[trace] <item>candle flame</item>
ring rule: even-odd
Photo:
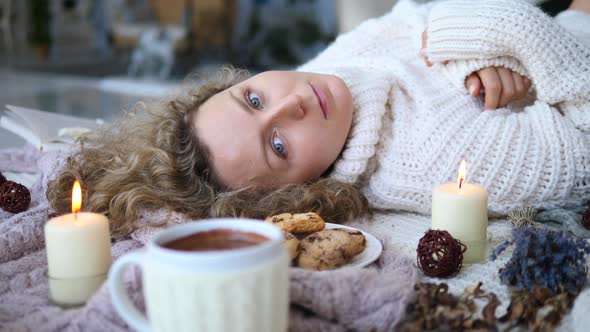
[[[77,179],[74,183],[72,191],[72,213],[75,213],[80,212],[82,203],[82,196],[80,183]]]
[[[460,190],[462,186],[462,185],[465,181],[466,175],[466,161],[464,160],[462,160],[459,167],[458,174],[457,182],[459,186]]]

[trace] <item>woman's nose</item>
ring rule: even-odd
[[[296,94],[291,94],[281,99],[272,113],[274,117],[275,116],[293,119],[298,120],[305,116],[304,101],[300,95]]]

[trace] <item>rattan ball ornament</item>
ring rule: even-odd
[[[0,186],[1,186],[8,180],[2,175],[4,174],[0,173]]]
[[[417,265],[422,270],[425,275],[432,277],[446,278],[457,274],[460,270],[462,266],[463,254],[466,250],[466,246],[458,240],[452,237],[447,231],[441,230],[428,230],[425,234],[419,241],[417,249]]]
[[[24,186],[20,184],[13,181],[7,181],[0,186],[0,208],[8,212],[15,213],[19,213],[25,211],[29,207],[31,200],[31,196],[29,190]]]
[[[590,208],[588,208],[583,215],[582,218],[581,222],[583,227],[589,230],[590,230]]]

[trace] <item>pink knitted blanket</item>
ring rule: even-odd
[[[63,153],[41,153],[30,147],[0,150],[0,171],[17,171],[40,172],[42,176],[31,188],[32,200],[30,208],[23,213],[13,214],[0,210],[0,331],[126,331],[130,329],[115,311],[111,303],[106,283],[84,306],[72,309],[63,309],[51,303],[48,296],[47,265],[44,244],[43,226],[52,210],[48,206],[45,196],[47,180],[54,176],[65,158]],[[369,331],[389,331],[399,322],[413,293],[413,285],[419,276],[411,260],[400,258],[385,246],[384,252],[377,262],[368,268],[343,268],[333,271],[315,272],[292,268],[290,272],[290,294],[291,306],[289,326],[291,331],[343,331],[348,330]],[[113,260],[130,251],[142,247],[159,229],[148,225],[166,218],[175,222],[187,221],[180,215],[157,211],[143,214],[142,222],[146,226],[132,234],[130,238],[115,242],[112,246]],[[127,288],[131,297],[140,308],[144,308],[141,290],[141,277],[138,271],[131,270],[126,277]],[[359,221],[349,224],[362,229],[364,221]]]

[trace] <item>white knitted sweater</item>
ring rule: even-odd
[[[524,204],[542,208],[575,204],[590,196],[590,49],[557,22],[529,3],[514,0],[452,1],[437,2],[424,5],[402,0],[385,16],[367,21],[351,32],[341,36],[321,54],[302,66],[298,70],[335,74],[343,78],[352,92],[354,107],[353,125],[341,157],[336,161],[332,177],[360,184],[373,207],[429,213],[431,206],[431,189],[439,184],[456,181],[458,165],[463,158],[468,162],[467,182],[478,184],[488,189],[490,215],[503,215]],[[464,78],[474,71],[487,66],[504,66],[530,78],[533,83],[529,99],[495,111],[484,111],[481,97],[471,97],[464,86]],[[428,68],[419,54],[422,31],[428,29],[427,54],[435,66]],[[582,17],[573,17],[590,28],[590,16]],[[446,66],[441,63],[450,60]]]

